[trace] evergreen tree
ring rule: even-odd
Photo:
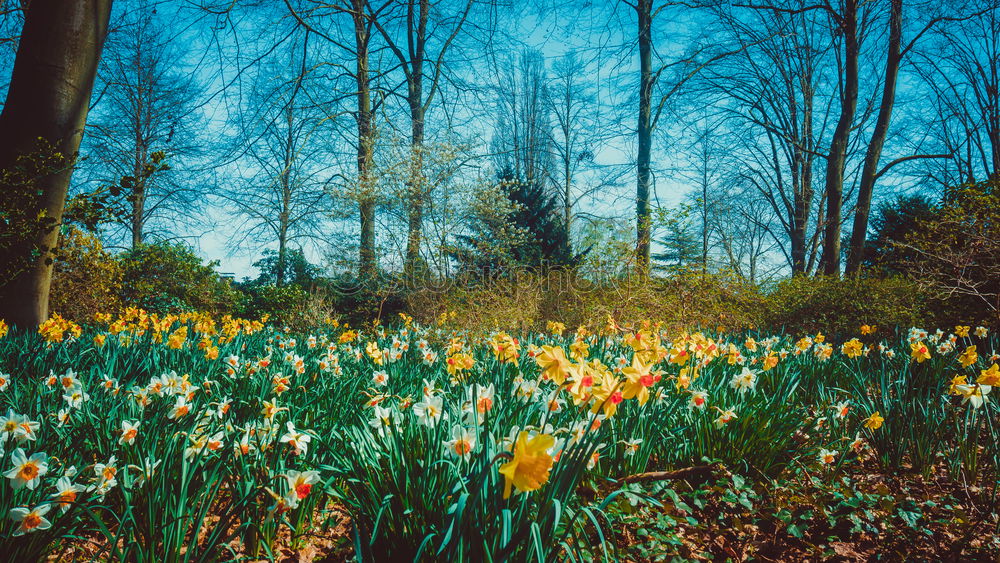
[[[898,198],[881,204],[872,220],[875,233],[866,243],[865,267],[878,271],[884,275],[897,275],[906,273],[906,264],[912,257],[912,251],[898,245],[904,242],[909,234],[915,232],[921,222],[929,220],[935,215],[935,206],[930,198],[920,195],[899,196]]]
[[[453,252],[465,271],[485,275],[503,273],[518,267],[541,268],[576,266],[586,252],[574,255],[570,248],[567,230],[560,215],[556,197],[547,193],[541,183],[521,180],[510,168],[506,168],[498,175],[497,182],[482,194],[474,209],[469,222],[471,234],[458,237],[460,244]]]
[[[694,226],[691,219],[690,207],[683,205],[679,209],[672,211],[667,211],[662,219],[662,227],[666,230],[665,234],[656,241],[661,252],[653,253],[651,257],[654,263],[654,269],[662,271],[668,271],[694,264],[700,261],[701,255],[701,244],[694,230]]]

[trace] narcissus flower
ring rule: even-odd
[[[505,478],[503,498],[509,498],[512,486],[519,493],[530,492],[538,489],[547,482],[553,462],[553,457],[547,451],[555,445],[555,440],[553,436],[546,434],[541,434],[530,437],[527,431],[522,431],[519,435],[514,446],[512,459],[500,467],[499,471]]]
[[[854,338],[842,345],[842,351],[848,358],[856,358],[862,355],[863,351],[863,344],[858,339]]]
[[[444,442],[444,446],[451,455],[461,458],[467,462],[471,456],[471,453],[475,446],[475,436],[469,431],[461,427],[455,427],[452,432],[452,439]]]
[[[30,510],[22,507],[12,508],[9,512],[9,518],[17,523],[17,527],[12,535],[16,537],[39,530],[45,530],[51,527],[51,523],[44,517],[49,511],[52,506],[49,504],[42,504]]]
[[[730,383],[731,387],[738,390],[741,394],[747,391],[754,391],[757,381],[757,374],[753,371],[746,367],[743,367],[741,373],[734,376]]]
[[[16,490],[26,486],[29,490],[34,490],[40,481],[41,477],[47,473],[48,469],[48,456],[44,453],[34,453],[29,459],[22,448],[16,448],[11,455],[11,460],[13,467],[4,474],[11,482],[12,488]]]
[[[302,500],[306,498],[311,491],[313,485],[319,482],[319,473],[316,471],[306,471],[302,472],[293,470],[289,470],[285,476],[290,491],[290,495],[294,493],[296,500]]]
[[[122,445],[126,444],[132,445],[138,433],[139,421],[132,422],[130,421],[121,421],[121,436],[119,439],[119,444]]]
[[[977,359],[978,361],[977,346],[973,345],[966,348],[966,349],[963,353],[959,355],[959,361],[962,367],[968,367],[976,363]]]
[[[919,363],[923,362],[931,357],[929,347],[921,341],[911,342],[911,357]]]
[[[561,347],[549,346],[542,346],[542,352],[534,359],[542,371],[541,373],[543,378],[552,380],[558,385],[562,385],[567,377],[571,364],[570,360],[566,357],[565,352]]]
[[[63,513],[69,510],[73,502],[75,502],[79,493],[84,491],[86,487],[72,483],[69,476],[63,476],[56,482],[56,491],[52,496],[53,502],[58,505]]]
[[[822,464],[827,465],[831,465],[835,462],[838,452],[825,449],[821,449],[819,453],[819,459]]]
[[[884,418],[881,416],[879,411],[875,411],[874,413],[867,418],[864,422],[864,427],[872,430],[876,430],[880,428],[884,422]]]
[[[987,396],[993,387],[987,385],[971,384],[961,384],[955,386],[955,390],[958,395],[962,396],[963,400],[963,404],[967,402],[971,404],[973,408],[977,409],[989,400]]]
[[[1000,386],[1000,368],[997,364],[993,364],[989,369],[981,370],[979,378],[977,379],[977,383],[981,385]]]
[[[171,409],[168,415],[169,419],[176,420],[186,415],[190,412],[190,407],[184,396],[178,396],[175,404]]]
[[[708,395],[706,391],[693,391],[690,399],[688,405],[690,409],[702,409],[702,410],[706,407]]]
[[[425,398],[426,399],[413,405],[413,412],[420,422],[432,428],[445,416],[443,406],[443,398],[430,396]]]
[[[640,405],[644,405],[647,401],[649,397],[649,388],[653,386],[660,378],[660,376],[651,372],[650,367],[644,364],[637,355],[633,355],[633,360],[630,366],[623,369],[622,374],[627,378],[622,390],[623,398],[628,399],[636,398]]]
[[[733,420],[738,418],[733,409],[723,411],[720,407],[715,407],[720,414],[714,421],[716,428],[721,428]]]
[[[303,455],[307,452],[309,444],[312,438],[309,434],[296,430],[294,423],[291,421],[286,421],[286,428],[287,432],[278,440],[282,443],[287,443],[293,450],[296,455]]]

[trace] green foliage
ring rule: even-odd
[[[518,179],[510,169],[500,172],[496,183],[482,201],[477,201],[469,225],[474,234],[458,236],[461,245],[453,250],[453,254],[461,263],[465,273],[481,276],[508,274],[518,267],[539,268],[574,266],[579,263],[585,253],[575,254],[570,249],[567,229],[557,211],[555,196],[548,194],[542,184]]]
[[[267,285],[294,284],[301,288],[306,289],[313,287],[319,282],[322,271],[320,267],[309,262],[301,249],[287,249],[283,261],[278,251],[271,249],[266,249],[263,254],[262,258],[252,264],[259,269],[260,274],[253,283]]]
[[[907,252],[904,264],[913,279],[930,292],[943,304],[942,315],[970,322],[996,323],[1000,318],[1000,184],[996,180],[948,188],[941,204],[935,208],[932,216],[918,220],[916,229],[909,234],[901,245]]]
[[[50,213],[44,188],[38,185],[41,179],[60,172],[73,165],[76,155],[65,155],[59,152],[54,145],[42,138],[38,138],[34,149],[18,155],[13,164],[0,171],[0,268],[0,295],[5,285],[41,259],[49,262],[53,260],[55,249],[38,246],[38,240],[58,228],[59,220]]]
[[[139,307],[152,312],[181,312],[186,311],[231,312],[240,297],[227,280],[221,278],[215,270],[217,262],[203,263],[190,247],[179,243],[160,242],[152,244],[144,244],[122,253],[119,257],[123,272],[121,293],[122,305]]]
[[[865,259],[867,268],[887,276],[900,276],[907,274],[906,262],[912,258],[912,253],[900,244],[919,229],[919,224],[934,217],[934,203],[928,198],[921,195],[901,196],[894,200],[882,203],[877,209],[872,221],[874,236],[866,242]]]
[[[783,327],[785,331],[792,333],[816,333],[843,334],[854,333],[862,324],[874,324],[890,326],[917,326],[928,318],[928,295],[915,284],[902,278],[848,278],[796,276],[779,282],[769,291],[761,312],[761,326]]]
[[[120,295],[122,291],[122,264],[112,255],[104,250],[98,238],[75,228],[65,228],[60,238],[60,246],[55,258],[50,297],[50,310],[68,319],[84,322],[90,322],[96,314],[119,310],[121,306]]]

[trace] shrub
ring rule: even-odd
[[[915,284],[903,278],[846,278],[796,276],[777,283],[768,294],[762,305],[762,325],[774,330],[781,328],[792,335],[822,331],[829,334],[855,333],[862,324],[876,324],[888,326],[919,326],[930,317],[928,306],[929,296]]]
[[[308,292],[296,284],[282,286],[268,285],[251,285],[240,287],[245,295],[236,312],[237,316],[244,318],[260,318],[266,315],[277,323],[289,327],[306,330],[320,325],[330,316],[332,308],[324,293],[319,291]]]
[[[54,259],[52,284],[50,294],[50,311],[79,323],[91,321],[97,312],[112,312],[121,307],[120,294],[122,290],[122,266],[110,253],[104,250],[99,238],[75,228],[69,228],[61,235],[59,248]]]
[[[911,277],[938,300],[942,320],[993,324],[1000,320],[1000,182],[990,181],[976,184],[970,184],[948,189],[941,204],[935,208],[932,215],[918,220],[917,227],[898,246],[905,250],[905,264]]]
[[[763,299],[755,287],[725,274],[704,274],[699,272],[679,271],[668,277],[641,278],[619,277],[599,282],[586,279],[574,270],[553,269],[543,275],[525,271],[512,275],[494,278],[459,281],[438,288],[424,287],[407,294],[407,309],[419,322],[431,322],[443,313],[457,312],[453,323],[461,328],[478,329],[508,328],[543,329],[548,321],[559,321],[570,327],[585,325],[594,330],[604,327],[610,317],[623,326],[633,326],[642,321],[655,319],[672,328],[712,327],[743,328],[754,325]]]
[[[122,301],[125,306],[135,306],[157,313],[196,311],[219,313],[232,311],[239,299],[239,295],[229,282],[218,275],[215,270],[218,262],[203,263],[193,250],[185,245],[162,242],[153,244],[143,244],[120,255],[119,260],[123,270]]]

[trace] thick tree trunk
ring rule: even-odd
[[[826,180],[827,215],[824,236],[822,261],[822,272],[827,275],[837,276],[840,272],[841,233],[844,173],[851,128],[856,110],[859,86],[858,65],[859,52],[857,33],[857,0],[846,0],[843,11],[837,22],[843,35],[844,47],[844,78],[841,101],[841,110],[837,125],[831,139],[830,150],[827,163]]]
[[[23,190],[25,181],[41,196],[30,200],[31,209],[18,209],[12,218],[37,222],[40,217],[48,218],[49,224],[43,229],[26,228],[24,236],[13,240],[3,250],[0,285],[0,318],[26,329],[34,328],[48,317],[48,301],[52,270],[51,256],[58,242],[59,229],[72,172],[72,162],[80,145],[97,68],[107,31],[112,0],[33,0],[28,6],[5,105],[0,116],[0,169],[6,171],[0,190],[13,192]],[[18,179],[13,170],[24,163],[21,157],[38,159],[39,138],[64,157],[64,165],[30,178]]]
[[[874,187],[879,162],[888,131],[895,98],[897,80],[901,57],[902,13],[902,0],[891,0],[888,51],[886,57],[885,81],[875,126],[866,154],[861,175],[857,202],[845,272],[852,276],[859,271],[863,258]]]
[[[653,83],[652,67],[651,14],[652,0],[638,0],[637,5],[639,62],[640,62],[640,82],[637,139],[638,148],[637,161],[636,219],[637,226],[636,253],[636,264],[639,275],[648,275],[650,262],[651,226],[650,197],[650,186],[651,178],[650,165],[652,137],[651,106]]]

